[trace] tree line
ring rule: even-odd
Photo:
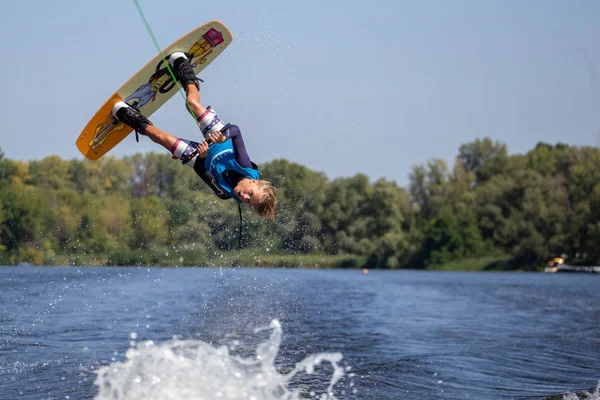
[[[490,268],[536,268],[551,258],[565,253],[573,263],[599,264],[600,257],[600,148],[540,143],[526,154],[509,154],[505,144],[485,138],[460,146],[452,167],[440,159],[432,159],[422,165],[413,166],[408,187],[401,187],[393,181],[382,179],[371,182],[366,175],[330,179],[324,174],[281,158],[261,165],[263,176],[277,187],[279,202],[276,222],[263,221],[248,211],[244,212],[242,246],[259,254],[313,254],[353,256],[357,266],[389,268],[428,268],[469,259],[488,259]],[[94,260],[115,265],[181,264],[196,265],[194,261],[236,250],[238,246],[238,210],[233,201],[219,201],[190,168],[184,168],[165,154],[149,153],[117,158],[108,156],[96,161],[64,160],[56,155],[29,162],[8,159],[0,149],[0,262],[6,264],[28,262],[37,264],[84,263]]]

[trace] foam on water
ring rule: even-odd
[[[594,391],[579,391],[571,393],[570,393],[564,395],[563,400],[583,400],[581,399],[590,400],[600,400],[600,381]]]
[[[267,329],[272,330],[268,340],[258,346],[255,357],[245,358],[230,354],[227,346],[215,347],[202,341],[194,340],[174,340],[158,345],[150,341],[142,342],[126,351],[126,361],[113,363],[98,370],[95,384],[100,388],[95,400],[138,399],[176,399],[191,398],[199,400],[232,399],[262,400],[281,399],[291,400],[300,399],[300,389],[290,389],[288,385],[291,379],[299,373],[313,374],[315,366],[328,361],[333,367],[333,373],[325,393],[317,394],[312,388],[303,388],[304,393],[310,393],[313,398],[334,400],[333,387],[344,376],[344,369],[338,365],[342,358],[341,353],[321,353],[309,356],[297,363],[294,369],[285,375],[276,370],[275,361],[280,345],[282,330],[278,321],[274,320]]]

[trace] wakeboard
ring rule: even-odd
[[[110,115],[113,107],[118,101],[123,101],[136,108],[147,118],[169,100],[178,90],[179,84],[175,82],[168,67],[168,58],[170,54],[180,51],[186,53],[197,75],[221,54],[224,50],[233,40],[233,36],[227,27],[219,21],[211,21],[191,31],[173,43],[150,61],[113,94],[99,109],[84,128],[76,141],[77,147],[86,158],[93,160],[97,160],[109,151],[131,133],[133,129],[122,123],[115,122]]]

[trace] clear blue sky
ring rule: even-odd
[[[170,1],[139,0],[162,48],[189,31],[213,18],[223,21],[236,37],[230,48],[203,72],[203,101],[213,106],[223,119],[241,126],[251,156],[257,164],[283,157],[327,174],[331,178],[364,172],[373,179],[384,177],[406,186],[411,167],[435,157],[452,160],[461,144],[486,136],[505,142],[511,153],[525,153],[539,141],[587,145],[600,145],[600,1],[504,0],[438,1],[270,0]],[[56,154],[66,159],[82,158],[74,144],[79,132],[102,103],[157,53],[132,0],[31,0],[7,0],[3,2],[0,42],[4,57],[0,67],[1,147],[9,159],[33,160]],[[151,118],[157,126],[183,138],[199,137],[197,129],[177,94]],[[162,149],[144,137],[138,145],[131,134],[109,154],[117,156]]]

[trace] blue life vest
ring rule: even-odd
[[[232,142],[230,139],[222,143],[215,143],[210,146],[204,162],[205,169],[211,172],[216,179],[219,186],[238,202],[243,202],[234,194],[234,189],[230,185],[223,175],[227,171],[234,171],[250,179],[260,179],[260,171],[253,168],[243,168],[235,159],[235,154]]]

